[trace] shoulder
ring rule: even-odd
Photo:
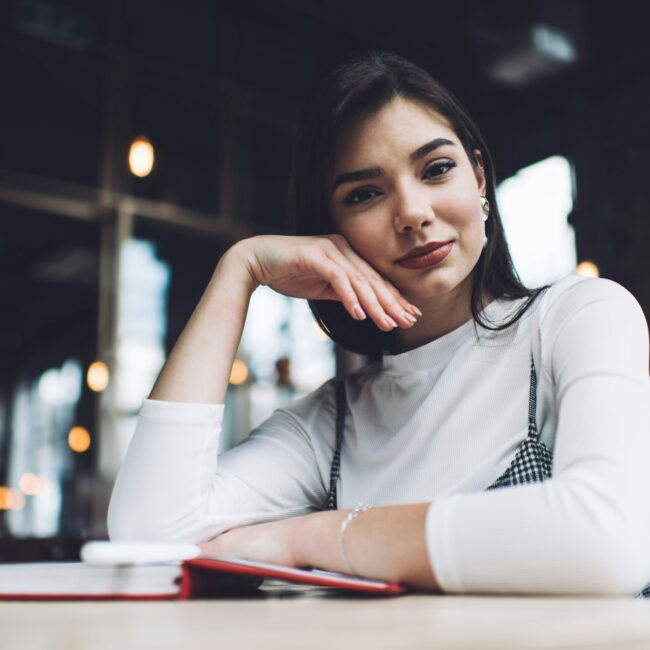
[[[541,307],[540,326],[543,331],[556,331],[582,311],[589,311],[593,316],[593,325],[606,325],[631,319],[647,329],[647,325],[643,311],[639,303],[632,293],[617,282],[602,278],[588,278],[576,275],[571,275],[553,284],[548,290]]]
[[[632,293],[615,281],[599,278],[585,278],[578,276],[569,276],[556,283],[548,290],[541,307],[540,326],[540,335],[545,351],[546,365],[555,367],[558,375],[560,368],[574,362],[582,367],[611,371],[617,368],[628,367],[640,376],[647,375],[648,361],[648,324],[642,308]]]
[[[289,404],[275,411],[274,415],[278,420],[287,419],[292,420],[302,428],[307,431],[312,430],[315,422],[322,418],[324,412],[333,415],[335,408],[335,393],[336,379],[332,378],[326,381],[313,391],[295,400]]]
[[[615,281],[603,278],[590,278],[577,275],[570,275],[552,284],[548,291],[547,302],[568,305],[583,305],[593,301],[609,300],[638,303],[632,293]]]

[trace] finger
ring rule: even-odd
[[[324,256],[316,256],[311,261],[312,271],[327,281],[331,287],[335,295],[340,301],[351,316],[356,320],[364,320],[367,316],[360,303],[359,297],[354,289],[346,271],[328,257]]]
[[[371,277],[370,279],[371,283],[374,282],[383,283],[386,289],[390,292],[406,311],[418,317],[423,315],[419,308],[406,299],[400,291],[388,279],[378,273],[376,279]]]
[[[371,284],[386,287],[395,298],[399,302],[403,309],[415,316],[422,316],[422,312],[414,305],[407,300],[395,286],[386,278],[380,274],[363,258],[352,248],[346,238],[339,234],[335,234],[328,236],[336,247],[352,264],[366,275]]]
[[[384,331],[390,331],[399,326],[408,327],[414,325],[414,317],[405,313],[401,308],[395,309],[388,305],[386,296],[391,295],[386,292],[382,296],[375,290],[361,272],[355,269],[340,253],[335,255],[334,263],[342,269],[355,292],[362,307],[380,329]]]
[[[324,241],[322,250],[323,254],[345,274],[348,281],[358,297],[359,302],[363,309],[371,318],[379,329],[385,331],[390,331],[399,325],[387,314],[369,283],[357,269],[341,253],[337,247],[328,241]]]
[[[398,326],[410,328],[417,320],[416,316],[406,307],[410,305],[401,295],[396,288],[391,291],[387,282],[368,264],[350,248],[351,257],[346,256],[337,246],[328,251],[328,255],[348,272],[352,285],[359,296],[363,307],[381,329],[388,331]]]
[[[368,314],[378,327],[385,331],[390,331],[399,325],[390,317],[386,313],[371,287],[334,246],[325,245],[319,250],[320,254],[313,256],[311,263],[315,272],[328,281],[330,285],[349,313],[357,320],[365,319]]]
[[[362,291],[369,290],[376,299],[385,313],[389,323],[394,327],[399,326],[408,328],[413,326],[417,321],[417,317],[406,308],[397,292],[392,293],[385,282],[373,280],[363,277],[359,282]],[[353,279],[353,286],[358,290]]]
[[[386,292],[395,303],[408,314],[415,316],[421,316],[422,314],[416,306],[411,304],[393,284],[386,278],[378,273],[373,269],[368,278],[370,284],[374,287],[376,291],[383,293]]]

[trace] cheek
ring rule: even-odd
[[[367,258],[377,254],[378,250],[378,245],[381,243],[382,239],[379,229],[365,226],[359,224],[348,228],[342,233],[346,238],[354,250],[363,257]]]
[[[465,249],[472,257],[476,257],[482,251],[485,232],[482,217],[476,217],[467,224],[464,231]]]
[[[384,232],[374,224],[372,226],[359,220],[352,225],[348,224],[338,230],[344,236],[355,253],[362,258],[376,270],[381,271],[380,267],[384,263],[384,259],[386,252],[386,236]]]
[[[473,240],[479,238],[482,240],[484,232],[484,223],[482,210],[478,202],[478,198],[475,202],[473,195],[467,197],[462,199],[456,203],[454,213],[456,216],[456,226],[460,231],[464,233],[466,238]]]

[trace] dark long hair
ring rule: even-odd
[[[329,192],[338,137],[344,127],[357,119],[372,115],[397,96],[430,106],[448,120],[474,167],[479,164],[474,149],[481,151],[486,183],[486,195],[490,205],[490,213],[486,225],[487,244],[474,268],[471,298],[471,311],[474,321],[486,329],[503,330],[518,320],[546,286],[528,290],[521,282],[514,268],[505,238],[496,200],[494,166],[487,147],[477,126],[466,110],[451,93],[424,70],[400,56],[383,52],[373,52],[350,60],[333,71],[316,89],[305,103],[295,134],[289,195],[291,231],[298,235],[322,235],[336,232],[329,213]],[[352,318],[338,300],[310,300],[309,305],[319,325],[334,341],[350,351],[376,358],[393,349],[394,332],[383,332],[369,319],[358,321]],[[495,298],[529,298],[510,321],[497,326],[490,325],[481,316],[481,297],[487,292]]]

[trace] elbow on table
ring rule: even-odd
[[[186,527],[177,519],[170,516],[171,513],[164,514],[149,507],[139,507],[132,499],[127,502],[114,496],[110,502],[107,515],[107,526],[108,536],[111,541],[140,541],[163,542],[186,542],[195,543],[196,539],[191,539]]]
[[[160,540],[160,536],[156,530],[156,526],[152,526],[145,516],[131,508],[125,506],[112,499],[109,505],[107,516],[107,526],[108,536],[111,541],[151,541]]]
[[[181,543],[200,543],[206,540],[178,522],[168,521],[148,516],[138,516],[137,513],[121,511],[114,509],[109,509],[107,520],[107,526],[108,536],[111,541],[135,541]]]

